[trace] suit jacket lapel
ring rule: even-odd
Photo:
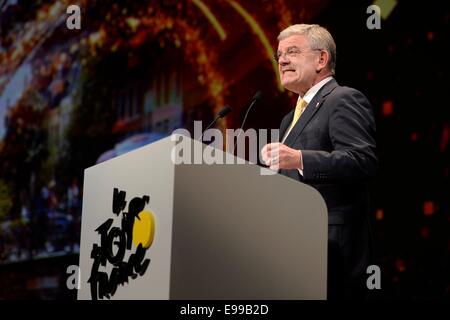
[[[303,113],[295,125],[292,129],[285,141],[284,145],[291,146],[295,142],[297,138],[302,132],[313,116],[319,109],[322,105],[327,95],[333,91],[338,85],[335,79],[332,79],[323,86],[316,94],[307,106]]]
[[[289,126],[292,122],[292,121],[294,114],[294,110],[296,109],[294,109],[289,113],[288,113],[287,117],[283,119],[287,119],[290,121],[285,121],[287,120],[282,121],[280,128],[280,132],[279,137],[280,142],[281,142],[286,132],[289,127]]]

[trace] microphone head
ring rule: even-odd
[[[262,94],[263,95],[261,90],[258,90],[255,94],[252,99],[252,101],[254,101],[258,100],[262,98]]]
[[[225,106],[224,106],[218,114],[218,117],[221,118],[225,117],[227,114],[231,112],[231,107],[227,105]]]

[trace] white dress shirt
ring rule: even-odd
[[[321,88],[328,82],[334,78],[330,76],[322,80],[313,86],[307,91],[303,97],[299,95],[297,103],[303,98],[303,100],[304,100],[309,104],[310,102]],[[282,140],[281,143],[285,143],[284,142],[290,133],[292,129],[293,128],[289,128]],[[298,169],[299,173],[303,176],[303,170]],[[300,155],[300,161],[302,164],[302,155],[299,149]]]

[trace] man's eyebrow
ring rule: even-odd
[[[292,50],[290,49],[295,49],[300,50],[300,48],[296,46],[289,46],[291,47],[287,47],[285,51]],[[281,54],[281,51],[279,50],[277,50],[277,54]]]

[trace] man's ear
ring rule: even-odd
[[[316,70],[318,72],[319,72],[327,66],[329,59],[329,55],[328,51],[324,50],[322,50],[321,52],[320,50],[320,55],[318,59],[318,64]]]

